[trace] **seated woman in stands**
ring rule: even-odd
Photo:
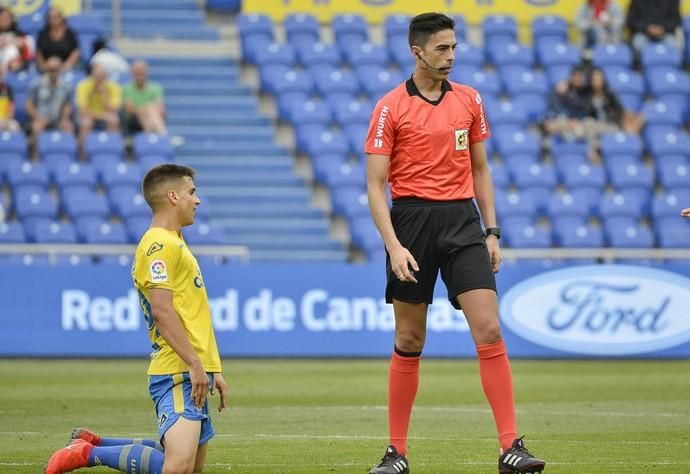
[[[621,129],[627,133],[638,134],[644,124],[644,117],[640,114],[625,110],[617,96],[608,86],[605,75],[601,69],[595,68],[590,71],[587,115],[591,120],[586,120],[586,128],[590,138],[595,139],[601,133],[620,131]]]
[[[38,67],[42,72],[47,58],[54,56],[60,57],[62,63],[62,71],[72,70],[75,66],[80,57],[80,52],[76,34],[67,25],[64,17],[57,7],[51,7],[48,11],[47,16],[46,26],[39,34],[36,59]]]
[[[0,66],[3,72],[15,71],[23,69],[33,58],[35,53],[35,43],[33,37],[20,31],[13,13],[7,7],[0,7]]]

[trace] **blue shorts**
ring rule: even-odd
[[[206,400],[202,408],[196,408],[191,398],[192,386],[188,372],[178,374],[149,376],[149,392],[155,406],[158,423],[159,439],[162,445],[165,434],[181,416],[189,421],[201,420],[201,427],[199,446],[207,443],[215,434],[211,419],[208,413],[208,400]],[[209,381],[209,387],[213,387],[213,375],[208,373]]]

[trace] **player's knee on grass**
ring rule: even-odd
[[[164,438],[165,452],[165,459],[163,471],[164,474],[190,474],[194,472],[197,458],[197,452],[201,428],[201,422],[198,420],[190,420],[180,417],[166,433]]]

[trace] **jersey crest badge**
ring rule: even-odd
[[[460,130],[455,130],[455,150],[460,151],[467,150],[468,146],[468,137],[469,129],[462,129]]]
[[[151,264],[150,270],[151,274],[151,278],[152,282],[167,282],[168,280],[167,268],[164,261],[160,260],[154,260]]]
[[[149,248],[147,251],[146,256],[150,256],[154,253],[159,251],[163,249],[163,244],[157,243],[159,242],[154,242]]]

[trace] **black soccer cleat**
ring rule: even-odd
[[[369,472],[369,474],[409,474],[409,464],[407,458],[403,455],[399,454],[394,446],[390,445],[387,449],[379,464],[372,468]]]
[[[506,450],[498,459],[499,474],[512,474],[535,473],[541,473],[545,466],[545,461],[535,457],[525,447],[523,441],[523,436],[514,440],[510,449]]]

